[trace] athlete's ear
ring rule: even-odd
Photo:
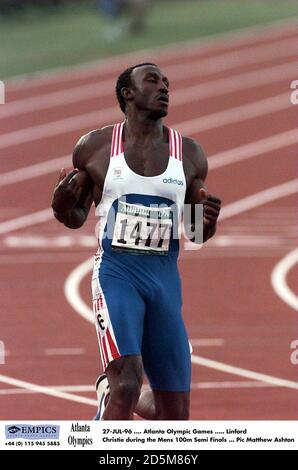
[[[132,89],[127,87],[123,87],[122,89],[121,87],[121,93],[125,100],[127,101],[131,101],[133,98],[133,91]]]

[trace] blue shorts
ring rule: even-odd
[[[104,370],[113,359],[129,355],[141,355],[145,372],[153,390],[168,391],[190,391],[191,373],[191,367],[189,343],[181,312],[182,305],[181,284],[176,260],[172,260],[167,257],[157,256],[137,256],[139,262],[133,263],[131,255],[122,254],[110,258],[105,254],[96,255],[92,280],[93,308],[95,316],[100,350]]]

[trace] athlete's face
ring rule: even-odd
[[[132,84],[132,96],[134,104],[137,109],[149,112],[150,119],[158,119],[168,115],[169,93],[169,82],[167,78],[158,67],[152,66],[143,66],[134,69],[131,76]]]

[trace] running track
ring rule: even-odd
[[[194,350],[191,419],[297,419],[297,367],[291,363],[291,343],[297,339],[297,266],[296,167],[298,136],[295,132],[297,109],[290,102],[290,83],[297,78],[295,26],[291,23],[277,25],[230,34],[204,42],[195,41],[142,54],[138,53],[57,73],[45,74],[30,80],[13,81],[7,84],[6,105],[0,107],[1,138],[0,143],[1,174],[0,181],[1,212],[0,216],[1,304],[0,338],[6,345],[6,364],[0,366],[0,420],[90,419],[94,415],[95,399],[93,384],[100,370],[95,331],[90,322],[90,274],[88,261],[95,249],[93,213],[81,231],[69,231],[54,220],[49,209],[52,189],[61,166],[70,167],[70,151],[81,134],[121,118],[113,93],[115,79],[124,67],[140,61],[155,61],[163,67],[171,81],[171,106],[168,124],[197,139],[204,147],[209,157],[210,172],[207,183],[210,191],[221,196],[224,207],[217,236],[200,251],[183,242],[180,264],[184,293],[184,315]]]

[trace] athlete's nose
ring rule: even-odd
[[[168,90],[166,86],[161,86],[158,91],[159,91],[159,94],[158,99],[163,99],[167,101],[169,100],[169,94]]]
[[[162,93],[167,94],[169,93],[168,88],[168,86],[162,81],[161,80],[159,87],[159,92]]]

